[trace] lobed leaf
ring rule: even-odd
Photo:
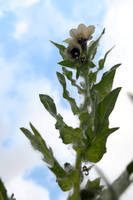
[[[110,70],[104,73],[100,82],[94,85],[91,90],[91,93],[94,97],[95,95],[95,93],[98,92],[98,99],[100,100],[110,92],[112,88],[114,78],[116,70],[121,64],[116,64],[118,65],[113,66]]]
[[[50,165],[52,166],[54,161],[53,153],[51,148],[48,148],[45,142],[39,133],[31,123],[30,122],[30,126],[34,134],[32,134],[29,130],[24,128],[20,128],[20,129],[30,141],[32,146],[35,150],[37,150],[43,154],[43,158],[44,162],[45,162]]]
[[[92,200],[96,199],[100,199],[98,198],[100,193],[101,193],[103,186],[100,186],[100,178],[98,178],[92,181],[88,180],[86,185],[84,189],[82,189],[80,193],[81,199],[85,200],[90,199],[94,199]]]
[[[127,171],[129,175],[130,176],[133,172],[133,161],[132,161],[128,164],[127,169]]]
[[[87,185],[89,187],[95,188],[96,189],[100,187],[101,187],[100,184],[100,178],[96,178],[95,180],[91,181],[88,182]]]
[[[89,145],[91,141],[94,136],[94,131],[92,130],[94,119],[94,117],[90,114],[87,112],[83,112],[79,115],[80,125],[81,130],[83,130],[87,138],[87,140],[84,140],[86,142],[87,141],[87,145]]]
[[[69,93],[66,88],[66,83],[65,76],[62,74],[58,72],[57,71],[57,76],[59,81],[63,88],[63,96],[70,104],[72,110],[74,114],[75,115],[79,113],[79,109],[78,106],[77,106],[74,98],[70,97]]]
[[[34,149],[40,151],[43,155],[43,159],[46,163],[50,165],[49,169],[55,174],[58,184],[63,191],[67,191],[71,189],[73,184],[73,182],[72,180],[66,172],[60,165],[57,161],[53,156],[53,153],[51,148],[48,148],[45,142],[42,138],[38,131],[36,130],[34,126],[30,123],[30,126],[34,134],[34,136],[28,129],[22,128],[21,129],[21,130],[29,139]]]
[[[125,171],[110,185],[112,191],[113,191],[113,195],[115,195],[115,199],[117,200],[125,191],[132,182],[130,179],[131,172],[130,174],[131,171],[132,171],[133,174],[133,163],[132,161],[127,167]],[[112,200],[112,192],[111,193],[110,188],[109,188],[105,190],[103,190],[101,198],[103,200],[109,199],[107,200]],[[132,169],[130,172],[129,173],[128,169],[129,165]]]
[[[99,44],[99,42],[102,36],[105,32],[105,30],[104,28],[99,38],[94,42],[92,44],[89,48],[88,51],[88,60],[93,60],[97,51],[97,48]]]
[[[93,68],[96,66],[92,61],[88,60],[88,67]]]
[[[67,60],[64,60],[58,63],[59,65],[67,67],[74,69],[75,69],[77,63],[75,62],[69,61],[71,60],[65,59]]]
[[[97,71],[93,72],[91,71],[89,74],[89,82],[93,84],[95,83],[97,78],[97,74],[98,72]]]
[[[85,155],[85,160],[89,160],[88,161],[96,163],[100,161],[103,156],[106,152],[106,145],[107,137],[112,133],[117,130],[118,130],[118,128],[114,128],[110,129],[106,127],[106,128],[102,130],[102,131],[99,135],[95,137],[91,144],[89,142],[89,146],[86,148]]]
[[[65,51],[66,47],[57,43],[56,43],[52,41],[49,41],[56,46],[60,51]]]
[[[104,154],[105,152],[106,154],[106,145],[105,147],[106,143],[106,138],[102,139],[104,140],[96,141],[95,140],[87,150],[86,149],[85,156],[85,160],[87,160],[91,162],[96,163],[100,161]]]
[[[73,80],[72,75],[73,75],[73,72],[68,70],[64,67],[62,69],[63,73],[67,78],[68,80],[72,80],[74,81],[71,82],[74,82],[75,80]]]
[[[105,65],[106,58],[109,53],[114,47],[113,47],[105,54],[104,58],[99,60],[99,68],[94,72],[91,71],[89,74],[89,79],[90,83],[92,83],[93,86],[96,81],[98,72],[104,68],[104,63]],[[92,67],[91,66],[91,61],[87,61],[90,62],[89,67],[91,67],[91,68],[95,67],[96,66],[92,61]]]
[[[57,181],[60,188],[64,191],[68,191],[72,188],[73,184],[73,182],[69,175],[69,174],[66,173],[66,172],[60,165],[57,161],[55,161],[53,167],[49,167],[49,168],[56,176],[56,181]]]
[[[57,130],[58,129],[60,132],[60,136],[63,142],[63,143],[68,144],[73,143],[71,144],[78,145],[80,142],[81,144],[82,133],[80,128],[75,128],[75,129],[65,124],[62,117],[60,116],[62,115],[58,115],[57,118],[57,122],[55,126]]]
[[[67,70],[64,66],[62,69],[63,70],[63,74],[66,76],[69,81],[71,81],[71,85],[75,86],[76,87],[77,87],[79,95],[80,94],[84,93],[83,92],[82,88],[78,85],[76,84],[76,80],[72,78],[72,71]]]
[[[57,113],[55,104],[53,100],[50,96],[41,94],[39,95],[40,99],[40,100],[47,111],[54,117],[56,117]]]
[[[59,186],[62,190],[63,191],[65,192],[71,190],[73,186],[73,181],[68,177],[66,177],[62,179],[58,179],[57,181]]]
[[[121,89],[122,88],[116,88],[107,95],[106,95],[102,101],[101,100],[97,106],[97,109],[95,119],[95,135],[100,134],[101,131],[104,126],[104,124],[108,122],[108,118],[114,108],[117,98]]]
[[[105,67],[104,66],[107,56],[114,47],[114,46],[108,51],[107,52],[104,57],[104,58],[99,60],[99,70],[101,70]]]
[[[0,178],[0,200],[9,200],[7,195],[7,191],[2,180]]]
[[[64,87],[66,90],[66,83],[65,76],[62,74],[58,72],[56,72],[58,79],[64,90]]]
[[[66,57],[65,53],[66,47],[57,43],[56,43],[52,41],[49,41],[56,46],[59,50],[59,52],[63,59],[67,58]]]
[[[80,125],[81,129],[85,131],[88,126],[88,125],[90,121],[90,116],[88,112],[83,112],[79,115]]]

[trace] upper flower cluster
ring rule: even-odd
[[[63,41],[64,42],[65,42],[69,45],[66,50],[66,54],[68,58],[69,59],[73,61],[80,58],[82,54],[82,51],[83,45],[87,43],[87,41],[92,39],[92,34],[94,33],[95,29],[96,28],[92,25],[91,25],[87,27],[83,24],[79,24],[78,28],[76,29],[71,29],[70,32],[70,36],[73,38],[69,38]]]

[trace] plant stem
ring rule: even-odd
[[[84,75],[84,82],[85,86],[84,101],[82,109],[82,111],[89,112],[90,114],[93,104],[90,92],[89,76],[89,71],[90,73],[89,68],[90,67],[88,67],[85,72]],[[90,110],[87,109],[91,108],[90,109]]]
[[[75,169],[77,172],[77,179],[74,183],[74,196],[76,200],[80,200],[80,189],[81,175],[81,151],[78,151],[77,154],[76,158]]]

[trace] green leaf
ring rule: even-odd
[[[132,163],[131,161],[127,167],[128,174],[131,175],[133,172],[133,160]]]
[[[45,142],[39,133],[31,123],[30,122],[30,126],[34,134],[32,134],[29,130],[24,128],[20,128],[20,129],[30,141],[32,146],[35,150],[37,150],[43,154],[43,158],[44,162],[45,162],[50,165],[52,166],[54,161],[53,153],[51,148],[48,148]]]
[[[58,179],[57,181],[59,186],[63,191],[67,191],[71,190],[73,186],[73,181],[68,177],[66,177],[62,179]]]
[[[72,143],[73,144],[77,146],[81,143],[82,133],[80,128],[75,128],[75,129],[71,127],[66,124],[65,123],[63,120],[64,119],[60,116],[62,115],[58,115],[57,117],[56,130],[57,128],[60,132],[60,136],[63,142],[63,143],[68,144]]]
[[[110,92],[112,88],[114,78],[116,70],[121,64],[116,64],[118,65],[113,66],[110,70],[104,73],[100,82],[94,85],[91,90],[91,93],[94,97],[97,92],[98,92],[98,99],[101,100],[102,100],[102,98]]]
[[[77,200],[77,195],[78,194],[74,193],[72,195],[67,198],[67,200]]]
[[[90,200],[99,199],[98,197],[102,190],[103,186],[100,186],[100,178],[98,178],[92,181],[88,180],[87,184],[83,190],[81,190],[81,199],[85,200],[92,199]]]
[[[56,179],[58,183],[58,184],[63,191],[67,191],[71,189],[73,185],[73,182],[71,178],[66,172],[60,165],[54,157],[53,158],[53,153],[51,148],[48,148],[45,142],[42,138],[38,131],[36,130],[34,126],[30,123],[30,126],[34,134],[34,136],[28,129],[22,128],[21,129],[21,130],[29,139],[34,149],[37,150],[43,154],[43,159],[46,163],[50,165],[49,169],[56,175]]]
[[[16,198],[14,198],[14,194],[13,193],[9,199],[10,200],[16,200]]]
[[[63,73],[67,78],[69,80],[73,82],[74,82],[76,81],[72,78],[73,72],[68,70],[64,67],[62,69]]]
[[[59,65],[67,67],[74,69],[76,68],[77,64],[76,62],[71,61],[67,59],[65,60],[64,60],[58,63]]]
[[[108,118],[114,108],[117,98],[121,89],[122,88],[116,88],[107,95],[106,95],[102,101],[100,101],[97,107],[97,109],[95,119],[95,135],[100,134],[100,132],[104,126],[105,122],[106,124],[108,120]]]
[[[104,57],[104,58],[99,60],[99,70],[101,70],[105,67],[104,66],[107,56],[114,47],[114,46],[108,51],[107,52]]]
[[[41,94],[39,95],[40,99],[40,100],[44,106],[47,111],[54,117],[56,117],[57,113],[55,104],[53,100],[50,96]]]
[[[66,175],[67,177],[67,174],[65,170],[61,167],[59,163],[55,160],[54,163],[53,167],[49,167],[50,170],[55,174],[58,179],[60,178],[60,179],[65,177]]]
[[[76,76],[76,81],[79,77],[81,72],[81,67],[77,67]]]
[[[95,180],[91,181],[90,180],[88,184],[87,182],[87,187],[88,185],[91,186],[93,188],[97,189],[98,187],[99,189],[100,183],[100,178],[96,178]]]
[[[92,72],[92,70],[89,74],[89,82],[91,83],[95,83],[97,78],[97,73],[99,72],[95,71],[97,72]]]
[[[63,88],[63,98],[65,98],[70,104],[73,114],[75,115],[79,113],[79,109],[78,106],[77,106],[74,98],[70,97],[69,93],[66,88],[66,83],[65,76],[62,74],[58,72],[57,71],[57,76],[59,81]]]
[[[17,200],[14,198],[14,194],[11,195],[11,197],[8,197],[6,188],[1,178],[0,179],[0,200]]]
[[[87,160],[91,162],[96,163],[100,161],[104,154],[105,152],[106,154],[106,148],[105,143],[106,145],[106,139],[104,138],[103,140],[98,142],[96,141],[92,143],[92,144],[88,149],[87,151],[86,149],[85,156],[85,160]]]
[[[94,136],[94,131],[92,130],[94,119],[94,117],[90,114],[87,113],[89,112],[83,112],[79,115],[80,125],[81,130],[83,130],[87,138],[87,141],[86,141],[88,145],[90,144],[91,140]]]
[[[112,196],[115,195],[115,199],[114,197],[113,199],[117,200],[122,195],[132,182],[130,179],[130,176],[127,169],[110,185],[111,189],[111,190],[110,192],[110,188],[109,188],[105,190],[103,190],[102,196],[102,200],[112,200],[112,198]],[[132,163],[128,164],[130,165],[131,164],[132,166]],[[112,192],[111,191],[113,191],[113,195]]]
[[[88,60],[88,65],[90,68],[94,68],[96,66],[92,61]]]
[[[106,58],[109,53],[114,47],[112,47],[105,55],[103,59],[99,60],[99,68],[94,72],[91,71],[89,74],[89,79],[90,83],[94,84],[96,81],[98,72],[104,68],[104,64],[106,60]],[[100,87],[97,83],[94,87],[94,88],[97,87],[99,88],[97,89],[101,89],[103,92],[103,89],[101,85],[102,85],[101,83]],[[116,66],[119,67],[117,65],[112,68],[113,69],[113,71]],[[108,86],[105,82],[105,86],[107,87]],[[106,89],[106,87],[104,91],[108,91]],[[112,84],[113,82],[113,77],[112,79]],[[94,66],[95,68],[95,65],[93,62]],[[104,75],[102,78],[104,79]],[[120,65],[119,63],[118,65]],[[103,79],[102,81],[104,81]]]
[[[56,181],[57,181],[60,188],[64,191],[68,191],[72,188],[73,184],[73,181],[72,180],[66,172],[60,165],[57,161],[55,161],[53,166],[51,169],[49,166],[49,168],[56,176]]]
[[[5,187],[3,182],[2,181],[0,177],[0,200],[9,200],[7,195],[7,191]]]
[[[82,131],[78,128],[74,129],[73,128],[66,125],[65,126],[60,132],[61,136],[61,137],[64,143],[66,144],[75,143],[73,144],[78,143],[78,140],[80,140],[82,135],[81,132]]]
[[[91,145],[90,142],[87,148],[86,146],[85,156],[85,160],[89,160],[88,161],[96,163],[100,161],[103,156],[106,152],[106,145],[107,137],[112,133],[117,130],[118,130],[118,127],[109,129],[106,125],[105,125],[103,129],[99,132],[97,136],[93,139]]]
[[[41,140],[41,136],[35,127],[30,123],[29,123],[32,130],[35,136],[35,137],[39,139],[40,138]]]
[[[49,41],[56,46],[60,51],[65,51],[66,47],[57,43],[56,43],[52,41]]]
[[[56,72],[58,79],[64,90],[64,87],[66,90],[66,83],[65,76],[62,74],[58,72]]]
[[[64,66],[62,69],[63,73],[67,78],[67,79],[72,82],[70,83],[78,89],[78,93],[80,94],[84,93],[83,92],[82,88],[78,85],[76,84],[76,80],[72,78],[72,73],[73,75],[72,71],[67,70]]]
[[[56,43],[52,41],[49,41],[56,46],[59,50],[59,52],[63,59],[67,58],[66,57],[65,53],[66,47],[57,43]]]
[[[81,129],[85,131],[88,126],[90,119],[90,114],[89,116],[88,112],[83,112],[79,115],[80,125]]]
[[[89,144],[91,140],[92,141],[95,136],[95,134],[93,128],[94,122],[94,118],[92,115],[92,118],[91,116],[87,127],[85,131],[85,134],[87,138],[87,144],[89,141]]]
[[[99,44],[99,42],[102,36],[105,32],[105,30],[104,28],[99,38],[94,42],[93,43],[89,48],[88,51],[88,60],[93,60],[97,51],[97,48]]]

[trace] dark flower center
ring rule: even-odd
[[[75,48],[73,48],[70,53],[71,53],[73,58],[79,58],[80,54],[80,53],[79,49]]]
[[[80,37],[78,40],[79,45],[80,44],[84,44],[87,40],[87,38]]]

